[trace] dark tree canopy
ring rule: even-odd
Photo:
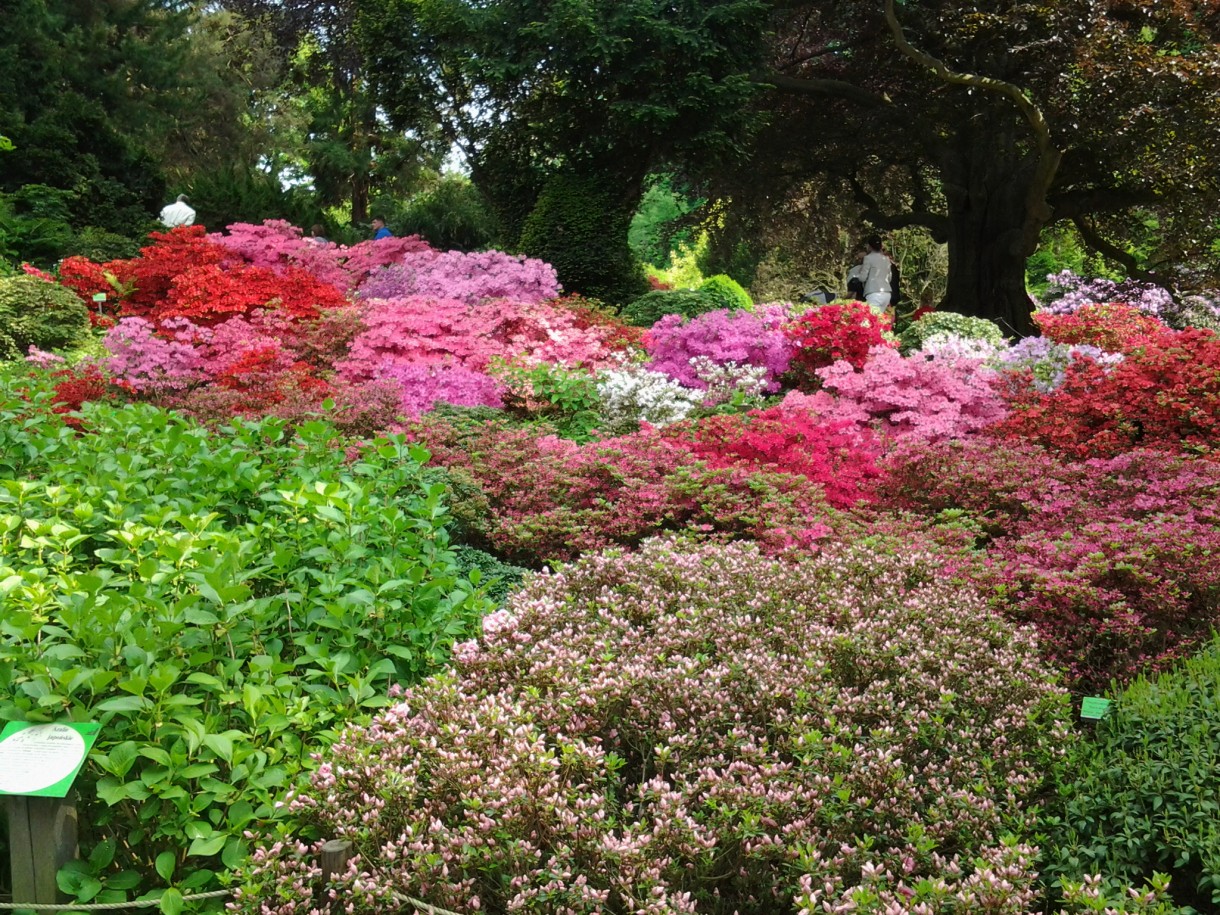
[[[1215,235],[1220,151],[1218,5],[1214,0],[1059,0],[1043,3],[989,0],[965,6],[940,0],[859,0],[594,3],[589,0],[368,0],[370,67],[386,106],[405,120],[429,114],[468,144],[476,180],[498,150],[516,150],[511,174],[546,173],[557,163],[621,175],[625,195],[639,194],[642,173],[665,160],[712,179],[712,187],[755,227],[786,200],[816,187],[851,196],[855,213],[880,229],[922,224],[949,244],[951,277],[945,307],[995,318],[1018,332],[1030,326],[1022,266],[1045,226],[1070,219],[1092,245],[1169,284],[1168,264],[1208,267],[1207,247]],[[1129,258],[1122,229],[1157,218],[1159,246],[1149,264]]]

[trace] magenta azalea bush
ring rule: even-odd
[[[366,728],[352,728],[330,751],[308,786],[288,799],[289,812],[322,836],[349,839],[357,850],[348,870],[320,888],[314,848],[276,842],[256,851],[234,905],[238,911],[271,915],[324,910],[335,900],[353,915],[396,910],[403,895],[461,912],[789,913],[822,911],[895,912],[868,899],[902,900],[906,911],[1026,912],[1033,895],[1032,849],[1005,838],[1032,825],[1031,807],[1066,736],[1066,697],[1037,660],[1032,638],[990,615],[978,595],[937,577],[938,557],[920,552],[882,560],[870,549],[843,548],[791,564],[765,558],[750,544],[692,547],[652,540],[631,556],[613,551],[534,578],[484,623],[482,639],[456,646],[454,670],[409,690]]]
[[[688,387],[706,390],[709,382],[700,376],[699,364],[754,366],[764,369],[764,389],[770,392],[779,391],[778,378],[788,369],[792,348],[782,329],[787,318],[786,308],[778,305],[761,306],[756,312],[720,310],[706,313],[688,320],[679,315],[665,315],[645,335],[645,347],[651,357],[649,369],[666,374]]]

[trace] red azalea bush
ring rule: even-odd
[[[1057,343],[1094,345],[1107,352],[1126,354],[1137,348],[1157,341],[1172,330],[1164,323],[1132,305],[1116,302],[1097,304],[1086,304],[1071,312],[1063,315],[1040,310],[1034,313],[1034,320],[1046,337]]]
[[[940,557],[920,550],[879,558],[873,548],[841,548],[794,563],[766,559],[750,544],[683,546],[653,540],[633,555],[613,551],[532,579],[484,622],[482,639],[456,646],[453,671],[412,688],[368,726],[351,729],[330,751],[306,787],[288,797],[288,814],[317,835],[352,841],[356,858],[324,887],[315,862],[321,845],[265,841],[246,869],[235,911],[263,915],[325,910],[337,898],[355,915],[393,910],[404,895],[455,911],[779,915],[828,911],[908,912],[1026,913],[1035,907],[1035,849],[1020,843],[1032,828],[1044,781],[1067,741],[1067,700],[1037,659],[1032,637],[989,614],[978,595],[938,576]]]
[[[810,309],[785,327],[785,334],[793,349],[788,371],[793,385],[803,390],[814,390],[820,385],[816,371],[842,359],[855,368],[862,368],[873,347],[894,345],[886,339],[884,331],[889,329],[889,319],[877,315],[866,303],[860,302],[833,303]]]
[[[1209,331],[1191,329],[1179,332],[1168,331],[1129,353],[1122,363],[1109,369],[1089,360],[1076,360],[1068,367],[1063,384],[1053,392],[1043,394],[1028,386],[1020,386],[1010,395],[1013,413],[994,430],[1003,437],[1031,440],[1073,457],[1111,457],[1139,447],[1175,451],[1185,448],[1211,450],[1220,437],[1220,338]]]
[[[880,450],[870,434],[847,422],[827,422],[811,414],[785,410],[778,407],[741,414],[716,416],[666,427],[664,437],[681,441],[698,458],[714,468],[740,467],[802,475],[822,486],[830,504],[840,508],[853,505],[867,497],[867,485],[879,474],[875,462]]]
[[[175,277],[165,298],[149,311],[149,317],[156,320],[172,317],[187,318],[196,323],[210,324],[237,315],[248,315],[259,309],[278,310],[295,319],[314,319],[323,309],[342,309],[349,304],[344,295],[332,286],[319,281],[302,269],[290,268],[277,272],[266,268],[212,264],[190,268]]]
[[[820,485],[790,473],[744,467],[711,468],[692,454],[689,446],[655,429],[584,445],[552,436],[539,437],[534,429],[510,429],[494,424],[464,436],[446,423],[432,422],[412,430],[432,452],[434,463],[467,471],[482,489],[492,509],[483,532],[490,546],[514,562],[534,566],[614,545],[633,545],[660,532],[678,530],[709,537],[758,539],[771,550],[811,544],[829,534],[837,518]]]

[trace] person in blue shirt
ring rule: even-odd
[[[385,224],[384,220],[379,217],[374,217],[371,224],[374,230],[373,239],[375,240],[394,237],[393,234]]]

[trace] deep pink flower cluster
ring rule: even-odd
[[[782,329],[788,315],[784,306],[768,305],[753,312],[741,310],[720,310],[706,313],[689,320],[679,315],[666,315],[645,334],[644,345],[651,358],[649,369],[666,374],[688,387],[705,390],[708,384],[699,377],[692,360],[704,356],[717,365],[759,366],[765,369],[765,389],[772,392],[779,390],[778,378],[788,369],[791,351]]]
[[[557,297],[560,291],[555,269],[543,261],[493,250],[474,253],[459,252],[407,254],[399,262],[375,271],[361,287],[360,296],[367,299],[398,299],[410,297],[430,297],[459,300],[471,306],[489,299],[510,299],[517,302],[535,304]]]
[[[930,441],[959,438],[978,431],[1004,418],[1008,411],[998,389],[998,374],[975,359],[948,360],[930,359],[918,354],[905,358],[890,346],[875,346],[859,371],[845,360],[817,370],[823,389],[812,395],[790,392],[782,403],[787,410],[813,413],[831,423],[851,423],[862,429],[874,429],[884,438]]]
[[[991,615],[978,595],[938,576],[940,557],[914,549],[902,557],[876,555],[874,548],[839,549],[792,564],[764,558],[753,545],[684,547],[652,540],[633,556],[611,552],[533,579],[485,622],[481,641],[456,646],[455,670],[404,692],[402,702],[337,742],[303,791],[290,797],[289,812],[324,835],[353,841],[357,854],[349,870],[319,891],[311,849],[276,844],[256,851],[235,904],[237,911],[273,915],[325,909],[332,894],[354,915],[394,909],[395,892],[458,911],[636,912],[654,914],[735,912],[746,915],[849,910],[856,891],[871,887],[902,900],[944,891],[953,911],[1026,912],[1032,900],[1032,848],[1002,846],[1003,835],[1028,828],[1045,774],[1066,740],[1066,698],[1038,661],[1032,638]]]
[[[1188,652],[1220,624],[1220,568],[1214,561],[1220,550],[1220,462],[1150,451],[1135,451],[1110,459],[1069,460],[1029,443],[1000,442],[986,437],[904,450],[891,457],[876,493],[881,505],[922,514],[971,529],[987,549],[979,564],[958,565],[959,573],[987,586],[998,609],[1012,618],[1038,626],[1044,654],[1056,662],[1079,688],[1104,689],[1113,678],[1126,683],[1146,665],[1159,666]]]
[[[400,299],[373,299],[366,303],[363,315],[365,330],[354,339],[347,357],[335,366],[340,376],[350,380],[366,380],[378,377],[398,365],[447,363],[482,372],[494,357],[515,357],[524,363],[553,362],[592,367],[611,363],[615,350],[608,344],[612,331],[602,326],[581,326],[576,314],[545,304],[530,305],[500,299],[474,306],[458,300],[413,296]]]

